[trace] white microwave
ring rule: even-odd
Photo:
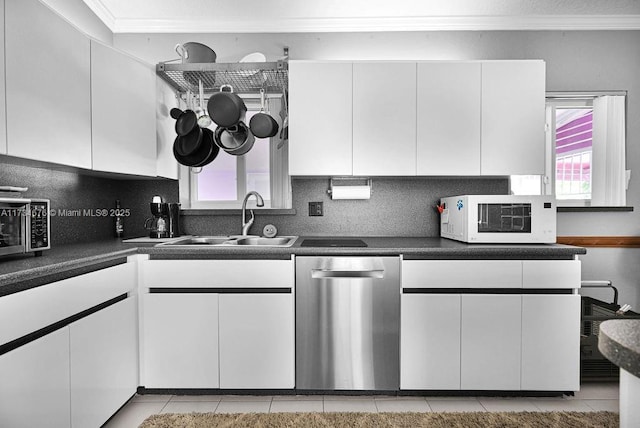
[[[441,198],[439,207],[440,215],[441,237],[452,239],[469,243],[556,243],[556,202],[552,196],[495,195],[464,195]]]

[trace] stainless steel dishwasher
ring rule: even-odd
[[[390,391],[399,389],[399,348],[400,302],[399,257],[296,257],[296,388],[300,390],[373,390]]]

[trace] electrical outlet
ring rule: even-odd
[[[309,216],[323,216],[323,202],[309,202]]]

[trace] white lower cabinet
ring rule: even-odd
[[[401,389],[468,390],[579,391],[580,339],[580,296],[574,292],[580,285],[580,262],[576,260],[403,260],[402,265],[401,329]]]
[[[219,308],[220,378],[220,388],[228,389],[293,388],[295,380],[294,361],[294,311],[293,294],[220,294]]]
[[[478,294],[478,295],[462,295],[461,352],[461,389],[466,390],[520,390],[521,332],[521,295],[510,295]]]
[[[461,294],[402,294],[401,299],[401,339],[400,343],[401,361],[400,388],[406,390],[421,389],[454,390],[460,389],[460,348]]]
[[[50,334],[0,356],[0,426],[13,428],[52,427],[70,427],[69,327],[65,327]]]
[[[580,295],[523,295],[522,300],[522,390],[560,390],[575,391],[580,389],[580,314],[581,306]]]
[[[70,325],[70,374],[71,396],[71,427],[76,428],[100,426],[114,414],[135,392],[138,385],[137,304],[137,297],[130,297],[80,320]]]
[[[141,384],[147,388],[219,388],[218,339],[218,293],[190,294],[158,293],[144,295],[143,305],[142,326],[143,335],[142,358],[143,364]]]

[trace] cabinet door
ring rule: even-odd
[[[176,137],[175,126],[176,121],[170,115],[170,110],[175,107],[179,107],[176,95],[171,87],[164,81],[156,76],[156,91],[157,95],[156,112],[156,128],[157,170],[157,176],[173,179],[178,179],[178,164],[173,153],[173,145]]]
[[[144,64],[125,54],[103,45],[99,42],[91,41],[92,158],[93,170],[152,176],[156,176],[156,77],[150,65]]]
[[[521,295],[462,295],[461,388],[465,390],[520,390],[521,341]]]
[[[545,132],[545,65],[543,61],[498,61],[482,63],[482,116],[481,175],[544,174]]]
[[[220,299],[220,387],[231,389],[259,389],[294,388],[295,377],[294,346],[294,307],[292,294],[221,294]]]
[[[403,294],[401,298],[400,371],[401,369],[400,388],[406,390],[428,389],[445,390],[460,390],[460,331],[461,298],[460,294]]]
[[[344,62],[304,62],[290,61],[289,66],[289,175],[352,175],[352,64]]]
[[[70,427],[69,348],[69,328],[65,327],[35,341],[0,356],[0,426],[16,428],[49,427]]]
[[[400,176],[416,175],[416,63],[378,63],[354,63],[353,68],[353,175]]]
[[[89,39],[38,0],[22,0],[18,1],[7,1],[5,6],[5,24],[7,143],[9,155],[91,169],[91,115]]]
[[[523,295],[522,302],[522,390],[573,391],[580,389],[580,295]]]
[[[219,388],[218,365],[218,294],[146,294],[143,301],[142,328],[142,350],[141,385],[150,388]]]
[[[454,175],[480,175],[481,64],[477,62],[462,63],[454,62],[431,62],[418,64],[417,73],[417,174],[445,176]]]
[[[4,0],[0,0],[0,154],[7,154],[6,125],[6,101],[5,58],[5,21],[4,17],[5,13],[5,4]]]
[[[112,415],[135,393],[138,385],[137,297],[131,297],[78,321],[70,325],[70,374],[71,396],[71,419],[72,427],[76,428],[101,426]]]

